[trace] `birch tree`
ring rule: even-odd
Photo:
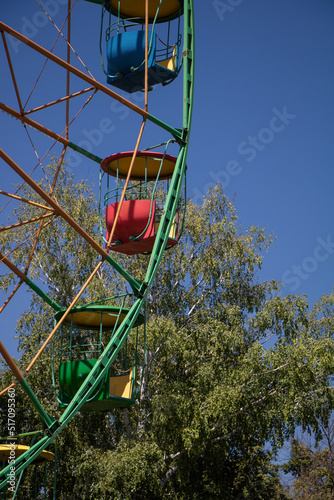
[[[133,408],[105,413],[78,414],[60,437],[57,498],[128,499],[158,499],[248,498],[261,499],[284,498],[277,469],[271,461],[285,440],[293,436],[297,427],[320,433],[318,421],[326,422],[333,407],[331,377],[334,371],[333,316],[334,295],[323,296],[311,311],[305,297],[282,294],[276,281],[262,282],[259,277],[264,254],[273,243],[273,236],[256,227],[243,228],[231,203],[219,186],[208,193],[202,207],[188,201],[183,235],[179,244],[166,252],[147,299],[147,334],[145,364],[139,398]],[[39,273],[49,294],[66,306],[97,260],[94,252],[60,221],[56,230],[47,227],[36,252],[37,258],[31,272],[34,277]],[[20,365],[25,366],[50,328],[52,317],[50,308],[33,295],[31,304],[19,320],[17,328],[22,354]],[[86,186],[73,184],[73,180],[64,173],[62,187],[56,193],[59,203],[64,204],[89,232],[94,233],[98,225],[94,195]],[[52,414],[59,415],[60,411],[52,394],[50,375],[50,352],[46,351],[29,381]],[[96,300],[124,290],[124,282],[118,281],[111,269],[104,269],[87,292],[85,300]],[[139,255],[129,258],[116,256],[137,279],[144,279],[149,256]],[[22,431],[40,425],[33,409],[29,407],[29,419],[22,407]],[[3,367],[3,379],[7,382],[11,375]],[[23,259],[25,250],[23,246],[15,258]],[[12,243],[7,239],[4,243],[8,249]]]

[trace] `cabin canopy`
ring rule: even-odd
[[[102,5],[113,15],[122,19],[133,18],[135,17],[139,19],[143,22],[145,22],[145,0],[85,0],[90,2]],[[165,22],[174,19],[183,13],[183,8],[184,0],[162,0],[159,8],[160,0],[149,0],[149,22],[152,23],[158,10],[157,22]]]
[[[134,163],[131,174],[130,180],[135,180],[150,181],[170,179],[172,176],[174,171],[177,158],[174,156],[166,154],[162,152],[146,151],[138,151]],[[120,179],[126,179],[134,152],[132,151],[125,152],[117,153],[107,157],[101,162],[101,169],[108,174]]]
[[[9,460],[12,459],[13,454],[17,458],[30,449],[30,447],[25,445],[7,444],[0,444],[0,467],[4,464],[7,465]],[[32,462],[34,464],[38,464],[43,463],[46,461],[55,461],[55,454],[47,450],[43,450]]]

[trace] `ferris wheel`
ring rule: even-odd
[[[100,24],[90,28],[98,34],[101,70],[98,80],[91,74],[72,47],[72,24],[83,38],[85,29],[75,22],[77,1],[69,0],[62,26],[55,22],[45,5],[36,0],[36,5],[57,29],[57,38],[51,50],[0,21],[4,60],[7,64],[14,98],[0,103],[5,117],[13,117],[28,136],[37,158],[37,167],[18,164],[14,155],[7,154],[5,143],[0,151],[1,160],[34,195],[29,199],[23,198],[20,189],[0,192],[5,201],[3,208],[11,200],[36,207],[36,217],[25,221],[19,220],[1,229],[7,232],[33,223],[37,230],[31,231],[29,258],[21,267],[15,261],[15,248],[0,251],[2,266],[17,278],[0,311],[13,299],[22,285],[27,286],[48,304],[55,327],[45,337],[40,349],[22,373],[4,345],[0,342],[1,353],[13,373],[13,383],[1,392],[10,391],[19,383],[39,414],[45,429],[43,435],[30,446],[14,445],[9,436],[5,444],[0,444],[0,488],[5,489],[14,474],[19,476],[30,464],[54,458],[48,448],[78,412],[103,411],[132,406],[140,396],[142,362],[138,353],[145,343],[146,300],[165,251],[177,244],[181,236],[184,216],[186,164],[193,106],[194,82],[194,23],[193,0],[87,0],[87,7],[100,10]],[[75,230],[101,258],[72,301],[64,306],[55,302],[28,273],[40,235],[57,217]],[[70,135],[78,115],[88,106],[94,106],[95,94],[110,102],[117,102],[141,120],[136,141],[122,151],[113,150],[106,156],[98,156],[82,143],[76,143]],[[54,194],[60,170],[69,151],[100,167],[99,192],[100,234],[90,235],[70,213],[67,208],[59,205]],[[61,75],[64,82],[65,95],[50,101],[47,89],[39,96],[44,102],[32,108],[22,100],[21,90],[25,84],[15,63],[16,43],[22,44]],[[53,351],[52,383],[59,406],[63,410],[59,420],[48,414],[29,383],[29,374],[46,348],[51,346]],[[126,293],[89,303],[79,302],[101,266],[110,266],[128,288]],[[36,179],[35,170],[41,168],[43,160],[29,134],[31,129],[41,132],[53,143],[47,153],[56,145],[61,152],[48,190]],[[162,104],[169,85],[176,85],[183,78],[180,98],[182,121],[177,127],[159,118],[159,108],[153,114],[149,108],[150,96]],[[129,272],[115,256],[123,255],[130,259],[140,254],[149,256],[145,277],[141,279]],[[157,144],[150,143],[150,134],[146,135],[145,149],[141,145],[147,124],[155,128],[154,137],[161,136]],[[124,355],[130,334],[135,337],[135,347],[129,355]],[[65,48],[62,58],[54,48],[59,37]],[[143,108],[133,102],[135,94],[145,97]],[[69,90],[72,79],[76,82],[76,91]],[[35,80],[42,78],[44,67]]]

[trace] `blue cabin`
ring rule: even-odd
[[[120,33],[110,37],[107,42],[107,52],[108,70],[107,83],[130,93],[144,89],[145,85],[145,31],[129,31]],[[170,82],[177,77],[179,69],[178,66],[178,45],[170,46],[161,49],[157,49],[157,34],[153,31],[148,31],[149,44],[148,59],[148,84],[150,88],[159,83],[165,84]]]
[[[101,0],[88,0],[102,5],[102,14],[109,16],[106,38],[107,43],[106,50],[107,66],[102,62],[103,70],[107,76],[107,83],[127,92],[131,93],[143,90],[145,86],[145,1]],[[179,59],[179,55],[182,38],[180,27],[180,21],[183,14],[183,0],[150,0],[148,7],[148,84],[150,88],[159,83],[166,85],[177,77],[181,66]],[[102,47],[103,16],[102,18],[100,40],[101,57],[103,62]]]

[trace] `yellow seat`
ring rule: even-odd
[[[132,368],[127,374],[123,375],[111,376],[109,384],[109,395],[128,399],[132,399],[133,386],[134,378],[134,369]]]
[[[178,220],[178,213],[176,213],[173,220],[169,234],[168,238],[171,239],[176,240],[177,238]],[[159,228],[160,220],[159,220],[155,222],[155,233],[157,234]],[[168,241],[167,244],[168,246]]]
[[[175,72],[176,70],[176,44],[173,49],[173,55],[170,57],[166,59],[158,61],[157,59],[156,63],[162,66],[171,71]]]

